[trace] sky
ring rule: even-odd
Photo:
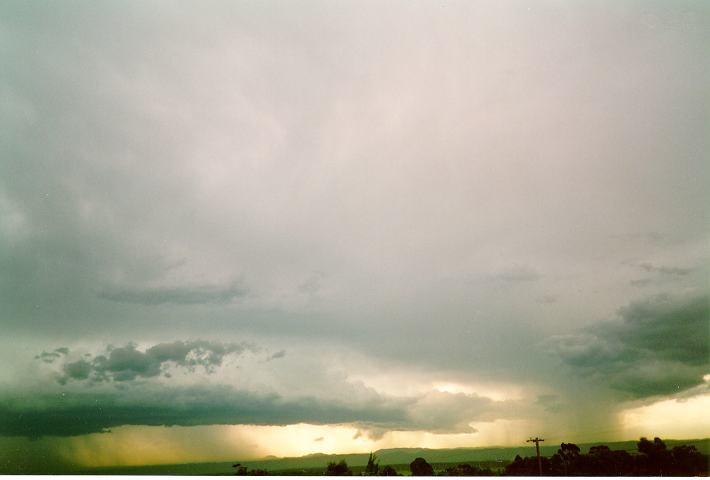
[[[710,4],[703,1],[308,1],[9,1],[0,3],[0,395],[0,469],[83,467],[230,460],[326,452],[366,452],[380,448],[523,445],[529,436],[541,436],[551,443],[626,440],[640,437],[701,438],[710,433],[710,249],[710,83]]]

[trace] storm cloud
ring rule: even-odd
[[[287,425],[306,422],[314,425],[349,424],[376,435],[392,430],[431,430],[441,433],[465,433],[476,432],[468,423],[476,420],[487,421],[510,416],[520,405],[516,402],[497,402],[474,395],[442,393],[402,397],[379,395],[361,387],[345,386],[349,393],[338,398],[322,399],[314,395],[286,396],[276,393],[253,392],[225,385],[182,386],[135,383],[125,380],[121,388],[80,386],[67,390],[55,390],[51,393],[0,395],[0,435],[36,438],[44,436],[73,436],[106,431],[113,427],[128,425],[169,426],[221,425],[230,424],[267,425]]]
[[[318,424],[364,422],[369,423],[379,423],[390,426],[405,424],[405,412],[401,407],[395,408],[381,405],[355,406],[332,404],[313,398],[305,398],[297,400],[285,400],[276,395],[262,395],[240,392],[225,386],[213,388],[169,388],[125,391],[72,393],[56,396],[41,396],[28,403],[24,398],[3,397],[0,401],[0,435],[37,437],[49,435],[54,436],[69,436],[100,432],[120,425],[179,425],[183,426],[229,424],[284,425],[302,422]]]
[[[687,395],[710,401],[701,379],[708,371],[708,202],[710,136],[708,130],[710,10],[705,2],[585,1],[395,1],[203,2],[28,2],[0,1],[0,426],[6,435],[63,437],[129,425],[348,423],[362,428],[363,436],[341,448],[364,448],[365,437],[399,429],[420,433],[434,444],[451,432],[454,444],[524,441],[528,435],[565,435],[564,441],[597,440],[600,423],[612,439],[627,435],[618,415],[637,404]],[[687,431],[699,432],[698,422],[685,420]]]
[[[615,389],[637,398],[674,393],[704,384],[703,376],[708,373],[708,360],[710,353],[708,330],[708,320],[710,316],[710,297],[706,295],[687,297],[678,297],[662,295],[635,302],[619,310],[619,319],[590,327],[580,334],[562,337],[553,341],[557,353],[564,363],[580,374],[593,377]]]
[[[68,354],[69,349],[65,347],[61,347],[49,352],[44,351],[34,357],[46,363],[52,363],[64,355]]]

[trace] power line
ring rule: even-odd
[[[536,450],[538,463],[539,472],[539,476],[542,476],[542,469],[540,451],[539,446],[539,442],[545,441],[544,440],[544,439],[536,437],[534,438],[530,437],[526,442],[534,442],[536,446]]]

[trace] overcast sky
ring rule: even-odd
[[[27,463],[98,465],[234,459],[322,452],[354,452],[394,446],[520,445],[533,434],[553,442],[630,439],[643,435],[683,438],[707,436],[710,375],[709,151],[710,5],[705,1],[660,1],[170,2],[4,1],[0,6],[0,431],[0,468]]]

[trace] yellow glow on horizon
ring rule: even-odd
[[[493,422],[470,423],[475,433],[439,434],[423,431],[391,431],[373,439],[353,425],[325,425],[297,424],[282,426],[229,425],[182,427],[161,427],[129,426],[119,427],[108,433],[84,435],[76,437],[46,439],[60,456],[72,463],[86,467],[252,460],[268,456],[293,457],[316,453],[332,454],[365,453],[381,449],[402,447],[441,448],[502,446],[522,445],[524,433],[540,427],[523,420],[497,420]],[[621,415],[621,439],[633,439],[642,436],[668,438],[692,438],[705,437],[710,430],[710,393],[682,400],[663,400],[650,405],[625,410]],[[459,385],[441,384],[441,389],[456,389]]]
[[[497,420],[493,422],[470,423],[477,431],[473,433],[439,434],[423,431],[394,431],[386,433],[382,438],[374,443],[374,449],[405,447],[432,448],[432,449],[445,448],[503,446],[519,445],[524,442],[524,438],[519,432],[529,430],[528,422],[519,420]]]
[[[680,399],[664,400],[645,406],[627,410],[620,415],[624,433],[627,438],[637,438],[642,436],[668,438],[706,438],[710,429],[710,393],[686,399]]]
[[[281,457],[289,457],[300,456],[315,453],[347,453],[367,450],[372,442],[366,437],[362,435],[357,435],[358,429],[352,426],[332,425],[315,425],[302,423],[284,426],[262,426],[236,425],[230,427],[231,434],[237,437],[249,437],[257,446],[261,456],[271,455]]]
[[[67,439],[55,439],[57,451],[66,461],[86,467],[119,466],[222,461],[252,460],[268,456],[293,457],[316,453],[332,454],[355,453],[365,453],[386,448],[406,447],[439,448],[478,447],[493,445],[515,445],[521,442],[519,431],[525,430],[524,422],[499,420],[494,422],[471,424],[478,430],[474,433],[450,434],[438,434],[422,431],[390,431],[375,440],[351,425],[322,425],[298,424],[282,426],[226,425],[186,427],[157,427],[131,426],[119,427],[108,433],[84,435]]]
[[[120,466],[221,461],[252,460],[271,455],[280,457],[299,456],[314,453],[341,453],[364,452],[372,448],[373,441],[364,435],[357,435],[358,429],[350,426],[296,424],[284,426],[225,425],[183,427],[166,427],[128,426],[115,428],[109,433],[83,435],[66,439],[56,439],[55,445],[61,457],[68,461],[85,467]]]

